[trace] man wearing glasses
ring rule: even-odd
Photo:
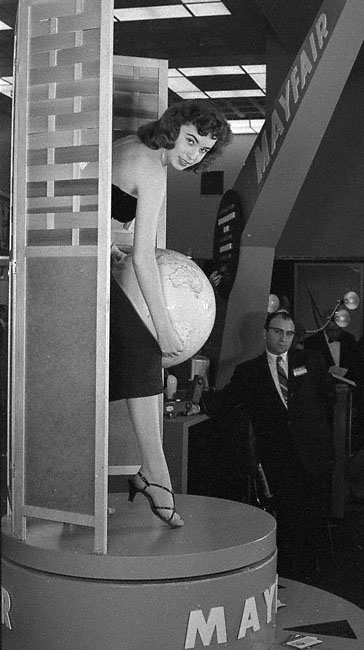
[[[231,409],[239,405],[240,418],[252,424],[257,454],[257,461],[261,462],[273,499],[274,509],[277,519],[278,551],[278,566],[281,574],[298,579],[308,578],[317,556],[318,534],[320,527],[322,533],[327,513],[328,480],[330,467],[334,456],[331,430],[327,417],[336,399],[334,382],[327,370],[322,355],[316,352],[299,349],[292,345],[295,335],[295,322],[287,311],[282,310],[268,315],[263,332],[265,351],[259,356],[236,366],[232,377],[219,396],[225,409]],[[328,545],[329,539],[327,534],[322,536],[324,544]]]

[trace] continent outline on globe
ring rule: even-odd
[[[177,287],[181,284],[185,284],[195,293],[197,298],[198,298],[202,290],[203,285],[195,269],[182,260],[177,266],[177,268],[169,274],[170,281]],[[157,249],[158,253],[156,255],[159,264],[168,264],[169,260],[174,258],[169,253],[168,249],[164,250]],[[192,270],[194,282],[192,285],[190,276]],[[179,272],[183,273],[180,281],[179,279]],[[192,261],[186,257],[187,260]]]

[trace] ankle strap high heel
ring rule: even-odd
[[[165,523],[174,529],[183,526],[184,522],[175,510],[175,500],[173,491],[160,484],[151,483],[138,471],[137,476],[143,481],[144,485],[143,487],[139,487],[136,483],[136,477],[128,479],[129,493],[128,501],[132,502],[138,492],[139,492],[147,498],[150,507],[154,515],[155,515]],[[173,507],[167,506],[157,506],[151,494],[145,491],[150,487],[156,487],[169,493],[172,497],[173,503]],[[162,511],[170,511],[170,515],[166,516]]]

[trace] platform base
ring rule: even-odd
[[[177,494],[177,506],[185,520],[185,527],[171,530],[151,514],[146,500],[139,496],[133,504],[129,504],[125,495],[111,495],[110,504],[117,509],[109,521],[107,557],[92,554],[92,534],[90,529],[37,520],[29,523],[26,543],[10,537],[8,520],[3,520],[3,650],[152,650],[175,650],[191,648],[268,650],[275,640],[276,579],[275,520],[269,515],[250,506],[224,500]]]

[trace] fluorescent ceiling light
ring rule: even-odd
[[[205,67],[183,68],[178,69],[185,75],[189,77],[196,76],[203,76],[226,75],[230,75],[245,74],[245,71],[238,65],[233,66],[215,66]]]
[[[0,19],[0,30],[9,30],[13,28],[2,21]]]
[[[114,10],[114,20],[119,20],[120,22],[148,20],[154,20],[180,18],[202,16],[227,15],[231,15],[231,13],[223,3],[219,0],[182,0],[183,4],[174,4],[158,6],[134,7],[120,8]]]
[[[231,15],[230,11],[227,8],[222,2],[212,2],[200,3],[202,2],[192,4],[185,2],[186,5],[194,16],[200,16],[227,15]]]
[[[169,68],[168,71],[168,77],[181,77],[183,76],[182,73],[178,70],[174,68]]]
[[[170,89],[178,94],[182,92],[198,92],[201,90],[198,88],[184,76],[179,77],[170,77],[169,80],[168,85]]]
[[[265,120],[263,119],[256,119],[254,120],[250,120],[251,126],[257,133],[259,133],[263,127],[265,123]]]
[[[266,88],[266,64],[262,65],[244,65],[243,68],[265,92]]]
[[[178,95],[183,99],[199,99],[197,98],[205,99],[207,98],[206,94],[202,91],[200,91],[196,89],[196,91],[186,92],[179,92]]]
[[[260,64],[262,65],[243,65],[243,67],[246,71],[246,72],[250,74],[253,73],[261,74],[266,73],[266,65],[264,64]]]
[[[245,74],[239,66],[223,66],[212,68],[182,68],[180,69],[172,68],[168,70],[168,85],[170,89],[184,99],[189,98],[208,97],[212,99],[222,98],[243,97],[257,97],[264,96],[263,90],[259,89],[249,89],[217,90],[215,91],[206,89],[202,90],[192,83],[191,79],[195,76],[204,76],[203,72],[209,76],[212,69],[217,70],[216,74],[224,74],[227,68],[231,71],[231,74],[235,74],[235,67],[241,74]]]
[[[262,92],[265,93],[266,87],[266,65],[255,65],[247,66],[233,65],[231,66],[213,66],[180,68],[169,71],[169,76],[177,76],[179,72],[187,77],[220,76],[237,75],[248,74],[260,88],[257,93],[253,90],[245,91],[249,94],[242,96],[261,96]],[[236,95],[228,95],[231,96],[238,96]]]
[[[263,126],[266,120],[260,120],[228,120],[232,131],[235,134],[255,134],[259,133]]]
[[[236,134],[241,133],[239,134],[248,133],[253,133],[253,131],[250,126],[250,121],[248,120],[228,120],[230,127],[232,132]]]
[[[250,77],[253,78],[257,85],[259,85],[262,90],[265,91],[266,89],[266,75],[264,74],[260,74],[250,73]]]
[[[190,13],[181,5],[165,5],[163,6],[158,6],[129,8],[115,9],[114,12],[114,17],[122,22],[129,21],[134,21],[177,18],[192,17]]]
[[[229,90],[221,91],[223,90],[215,91],[205,91],[209,98],[221,98],[244,97],[253,97],[264,96],[263,90],[257,89],[249,89],[241,90],[235,89],[237,90]]]
[[[13,91],[13,78],[12,76],[10,77],[4,77],[0,78],[0,93],[1,93],[9,97],[12,97]]]

